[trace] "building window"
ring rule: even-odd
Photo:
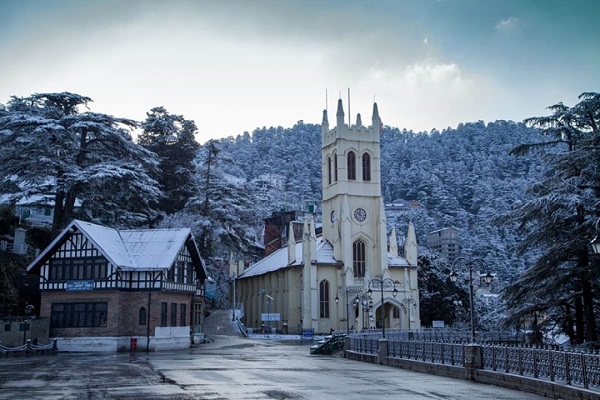
[[[393,318],[398,319],[400,318],[400,311],[399,307],[394,307],[393,310]]]
[[[202,319],[202,304],[198,303],[194,303],[194,325],[198,325],[197,326],[201,325]]]
[[[51,327],[54,328],[102,327],[107,325],[107,302],[90,302],[88,303],[56,303],[52,304],[51,317]]]
[[[329,156],[327,161],[328,163],[328,184],[330,185],[332,182],[332,162],[330,157]]]
[[[49,281],[87,280],[99,280],[106,279],[107,275],[108,263],[104,257],[83,257],[81,258],[54,258],[50,259],[49,268]]]
[[[185,303],[181,303],[180,306],[180,326],[186,326],[186,319],[187,308]]]
[[[337,182],[338,180],[338,165],[337,154],[334,154],[334,181]]]
[[[330,300],[329,293],[329,282],[326,280],[322,280],[319,285],[319,294],[320,314],[320,318],[329,318],[329,309],[330,303],[329,305]]]
[[[161,327],[166,327],[167,325],[167,308],[168,306],[166,302],[161,302]]]
[[[170,325],[173,326],[177,326],[177,303],[171,303],[171,312]]]
[[[185,265],[184,261],[178,261],[177,264],[177,282],[180,283],[184,283],[185,281]]]
[[[4,332],[10,332],[12,329],[12,325],[9,321],[8,323],[4,323]]]
[[[166,280],[171,282],[175,282],[175,272],[176,266],[174,265],[172,265],[170,269],[167,272],[167,276]]]
[[[186,264],[187,272],[186,283],[191,284],[195,283],[194,282],[194,268],[193,263],[192,263],[188,261]]]
[[[366,264],[365,245],[366,244],[360,239],[353,243],[353,269],[354,277],[364,277],[365,275]]]
[[[356,156],[354,152],[350,151],[347,156],[347,170],[348,180],[356,180]]]
[[[139,325],[146,325],[147,313],[145,308],[143,307],[141,307],[139,311]]]
[[[370,156],[368,153],[364,153],[362,157],[362,177],[363,181],[370,181],[371,179],[370,166]]]

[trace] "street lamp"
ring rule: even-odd
[[[347,335],[349,335],[349,319],[348,302],[349,304],[348,297],[348,292],[349,294],[348,288],[343,288],[345,289],[338,289],[335,299],[336,304],[340,303],[339,302],[339,292],[340,290],[344,290],[346,295],[346,321]]]
[[[407,314],[408,327],[409,335],[410,333],[410,327],[411,313],[411,309],[410,305],[412,304],[416,311],[416,303],[414,303],[414,299],[411,297],[407,297],[409,298],[403,299],[403,304],[405,301],[406,305],[402,304],[401,305],[402,307]]]
[[[360,293],[356,295],[356,296],[353,302],[355,307],[362,306],[363,315],[362,322],[362,329],[364,330],[366,324],[365,322],[365,318],[371,310],[373,306],[372,299],[371,301],[369,293]]]
[[[458,264],[466,265],[469,271],[469,284],[470,306],[471,330],[471,343],[475,343],[475,332],[474,313],[474,309],[473,276],[473,267],[479,265],[484,265],[488,270],[489,268],[486,262],[481,258],[476,258],[468,259],[464,257],[459,257],[454,260],[452,267],[452,271],[449,276],[452,282],[456,282],[458,278],[458,274],[455,267]],[[492,282],[493,276],[488,272],[484,277],[484,282],[488,284]]]
[[[374,286],[379,285],[381,296],[381,315],[382,335],[385,340],[385,317],[384,296],[383,297],[384,290],[384,286],[389,287],[391,283],[393,290],[393,297],[395,298],[398,292],[396,288],[396,283],[401,283],[398,281],[394,281],[388,278],[380,279],[373,279],[369,281],[368,288],[369,298],[371,298],[372,292],[371,285],[374,284]]]

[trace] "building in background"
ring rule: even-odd
[[[428,233],[427,236],[427,248],[441,255],[450,263],[451,263],[459,256],[461,248],[460,244],[459,229],[452,227],[447,227]]]

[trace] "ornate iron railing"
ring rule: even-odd
[[[581,386],[589,389],[600,390],[600,354],[576,352],[569,352],[552,348],[540,348],[509,346],[498,346],[482,345],[483,369],[532,377],[544,380],[576,386]]]
[[[438,364],[454,365],[459,366],[464,366],[464,355],[465,347],[463,344],[436,342],[399,341],[398,341],[388,341],[388,356],[396,358],[410,359]]]
[[[351,337],[351,349],[359,353],[366,354],[371,354],[373,355],[377,354],[378,344],[378,337],[374,337],[371,335],[355,335]]]
[[[386,337],[390,340],[411,340],[427,342],[456,342],[467,343],[471,341],[469,330],[432,329],[406,330],[386,330]],[[476,339],[478,343],[523,343],[525,338],[523,333],[518,332],[496,331],[490,331],[488,332],[477,332]],[[370,331],[369,335],[374,335],[382,337],[382,333],[378,330]]]
[[[482,361],[482,369],[508,374],[515,374],[568,385],[577,386],[592,390],[600,391],[600,354],[596,353],[569,352],[555,348],[540,348],[521,346],[501,346],[485,344],[475,344],[481,347]],[[465,361],[466,344],[411,340],[398,340],[391,335],[386,338],[388,345],[388,357],[464,367]],[[382,336],[376,333],[352,335],[350,340],[351,350],[359,353],[376,355],[378,350],[378,342]]]

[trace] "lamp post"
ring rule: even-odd
[[[360,292],[360,289],[357,289],[357,287],[346,287],[342,288],[338,288],[335,299],[336,304],[339,304],[339,294],[340,290],[345,292],[346,304],[346,327],[347,333],[348,335],[350,330],[349,319],[349,293],[353,293]]]
[[[407,314],[407,323],[409,334],[410,332],[411,310],[410,304],[411,305],[412,304],[416,309],[416,303],[414,303],[414,300],[411,296],[407,298],[402,301],[407,304],[406,305],[402,304],[402,306],[405,310]]]
[[[148,306],[146,326],[146,353],[150,352],[149,351],[150,335],[151,326],[150,328],[151,319],[150,318],[151,314],[152,292],[155,286],[157,281],[163,277],[163,272],[161,269],[156,275],[151,271],[146,272],[146,276],[147,278],[149,273],[151,278],[150,281],[150,285],[148,293]],[[162,281],[159,284],[159,289],[162,288]]]
[[[236,280],[237,276],[234,272],[231,278],[233,288],[232,307],[232,321],[235,321],[236,319]]]
[[[344,290],[345,292],[346,301],[345,305],[346,309],[346,325],[347,335],[349,335],[349,319],[348,302],[349,304],[348,295],[348,288],[343,288],[345,289],[338,289],[335,299],[336,304],[339,304],[339,292],[340,290]]]
[[[366,293],[361,293],[357,294],[353,301],[354,307],[356,307],[361,306],[363,311],[362,324],[362,329],[360,330],[364,330],[366,324],[365,321],[365,317],[372,308],[373,306],[372,300],[371,300],[368,292]]]
[[[390,287],[390,283],[393,288],[393,297],[395,298],[398,292],[396,288],[396,283],[401,283],[388,278],[384,278],[380,279],[373,279],[369,281],[368,285],[368,289],[369,297],[371,297],[372,293],[371,285],[376,286],[378,285],[380,290],[381,296],[381,315],[382,335],[385,340],[385,316],[384,297],[383,292],[384,294],[384,286]]]
[[[486,262],[481,258],[475,258],[469,259],[465,257],[459,257],[454,260],[452,267],[452,271],[449,277],[452,282],[456,282],[458,278],[458,274],[455,267],[460,264],[467,267],[469,272],[469,285],[470,307],[470,312],[471,338],[471,343],[475,343],[475,334],[474,311],[474,304],[473,281],[473,267],[479,265],[484,265],[488,270],[489,268]],[[488,272],[484,277],[484,281],[488,284],[492,282],[493,276]]]

